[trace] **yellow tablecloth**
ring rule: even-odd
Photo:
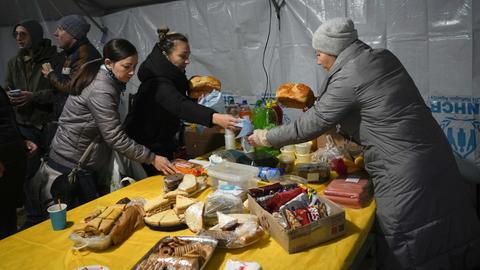
[[[194,235],[188,229],[179,231],[169,232],[154,231],[146,227],[138,230],[120,246],[114,247],[102,252],[72,252],[72,242],[69,238],[70,228],[59,231],[53,231],[49,220],[4,239],[0,241],[0,269],[74,269],[81,266],[94,265],[103,265],[113,269],[130,269],[158,240],[168,235]],[[375,203],[373,200],[368,207],[361,209],[346,209],[347,228],[346,235],[301,252],[290,254],[284,250],[271,237],[265,237],[260,241],[247,248],[232,250],[217,249],[205,269],[222,269],[228,259],[233,259],[245,261],[256,261],[265,269],[340,269],[348,269],[367,237],[374,220]],[[138,197],[151,198],[162,194],[162,176],[145,179],[129,186],[76,208],[67,212],[67,219],[70,225],[82,219],[98,205],[108,206],[125,197],[133,198]],[[208,189],[199,194],[198,199],[205,199],[211,190]],[[325,185],[310,185],[319,190],[323,189]]]

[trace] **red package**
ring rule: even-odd
[[[307,192],[305,190],[300,187],[297,187],[297,188],[282,192],[277,193],[271,198],[266,202],[266,205],[267,209],[270,213],[277,212],[281,206],[288,202],[303,192]]]
[[[198,164],[194,163],[181,159],[176,159],[172,161],[172,163],[178,171],[184,174],[191,174],[197,176],[201,176],[204,171],[203,166],[202,166]]]
[[[329,198],[329,199],[346,207],[355,208],[361,208],[367,205],[371,198],[370,187],[370,183],[367,179],[351,178],[345,179],[336,179],[331,181],[331,182],[324,191],[325,197]]]
[[[349,198],[360,198],[358,197],[369,195],[370,191],[370,183],[367,179],[351,178],[345,179],[336,179],[332,180],[324,191],[325,195],[337,196]]]
[[[308,216],[308,211],[305,209],[296,209],[294,212],[294,214],[296,218],[300,222],[302,226],[306,225],[310,223],[310,220]]]
[[[325,197],[336,203],[337,203],[345,207],[359,209],[357,208],[362,208],[368,205],[369,201],[370,203],[371,196],[363,196],[355,198],[344,197],[336,196],[325,195]]]

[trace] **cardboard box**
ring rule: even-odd
[[[344,234],[346,229],[345,213],[343,208],[324,197],[319,197],[321,201],[327,204],[331,209],[330,216],[327,217],[294,230],[290,230],[284,229],[270,213],[264,209],[256,202],[254,198],[248,195],[248,202],[251,213],[256,215],[259,219],[260,223],[269,233],[284,249],[290,253],[301,251],[318,244],[340,236]]]
[[[190,127],[185,129],[184,138],[187,158],[194,158],[202,156],[215,150],[223,146],[225,141],[223,131],[220,127],[205,128],[202,133],[198,133],[196,129]]]

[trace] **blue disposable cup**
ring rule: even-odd
[[[65,228],[66,226],[66,213],[67,205],[62,203],[60,206],[57,204],[50,206],[47,210],[49,214],[53,229],[54,230],[61,230]]]

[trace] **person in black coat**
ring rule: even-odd
[[[15,116],[7,95],[3,88],[0,87],[0,213],[2,213],[2,217],[0,220],[0,240],[16,232],[17,228],[17,221],[16,208],[22,206],[24,197],[23,189],[23,185],[25,177],[27,154],[31,154],[37,150],[37,145],[30,141],[24,141],[15,123]]]
[[[189,83],[185,74],[185,68],[189,63],[190,49],[188,39],[181,33],[170,33],[168,28],[158,29],[159,41],[139,68],[138,74],[141,84],[133,101],[133,105],[125,121],[125,125],[128,136],[147,147],[157,154],[172,159],[175,151],[179,145],[177,135],[182,129],[181,120],[210,127],[216,124],[225,128],[234,129],[239,119],[227,114],[221,114],[210,108],[198,104],[188,97]],[[152,176],[158,172],[147,167],[147,173]]]

